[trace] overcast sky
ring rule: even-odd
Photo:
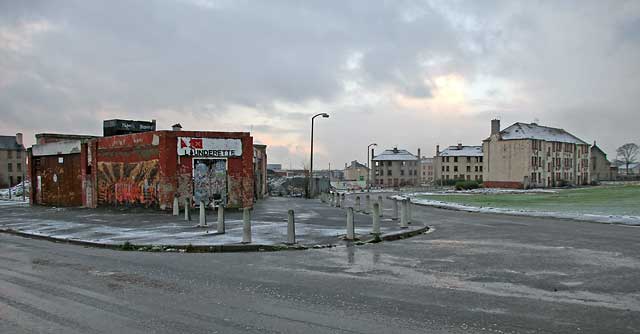
[[[20,1],[0,0],[0,134],[24,133],[27,144],[32,144],[35,132],[101,134],[103,118],[156,119],[161,130],[179,121],[185,129],[221,131],[251,131],[255,141],[268,145],[269,162],[299,169],[308,158],[311,115],[321,112],[330,113],[330,119],[316,119],[314,167],[338,166],[355,159],[365,161],[367,144],[377,142],[378,150],[395,146],[433,156],[436,145],[480,145],[490,132],[490,119],[500,117],[503,128],[515,122],[533,122],[563,128],[586,141],[596,141],[614,159],[615,148],[626,142],[640,142],[640,1],[342,1],[230,1],[198,0]]]

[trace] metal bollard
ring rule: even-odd
[[[412,211],[413,206],[412,204],[410,196],[409,198],[408,196],[407,201],[408,211],[407,209],[408,215],[407,221],[409,225],[410,224],[412,223],[412,216],[413,218]]]
[[[379,210],[380,208],[378,203],[373,203],[373,208],[372,217],[373,221],[372,234],[377,235],[381,234],[380,233],[380,221]]]
[[[368,214],[369,213],[370,213],[371,208],[371,204],[370,195],[367,194],[365,198],[365,207],[364,212]]]
[[[200,201],[199,208],[199,226],[207,226],[206,215],[206,206],[204,202],[205,201]]]
[[[178,196],[174,196],[173,205],[173,216],[179,216],[179,200]]]
[[[289,211],[288,209],[288,222],[287,239],[287,243],[290,244],[294,244],[296,243],[295,230],[295,223],[294,210],[290,209]]]
[[[217,232],[222,234],[225,233],[225,224],[224,207],[221,203],[218,207],[218,213],[217,228]]]
[[[355,203],[355,210],[356,212],[360,212],[361,211],[360,196],[356,196]]]
[[[244,208],[243,211],[243,234],[242,243],[251,243],[252,239],[251,232],[251,219],[250,208]]]
[[[185,209],[184,217],[185,221],[189,221],[191,220],[190,207],[190,200],[187,196],[184,201],[184,205]]]
[[[401,206],[402,206],[401,210],[401,214],[400,227],[403,228],[407,228],[408,226],[408,209],[407,200],[405,199],[404,198],[401,202]]]
[[[398,220],[399,217],[398,202],[397,198],[393,198],[393,220]]]
[[[379,209],[379,216],[382,217],[383,217],[383,213],[384,207],[383,202],[383,198],[380,194],[378,197]]]
[[[349,240],[354,240],[355,238],[354,214],[354,210],[353,207],[348,207],[347,210],[347,214],[346,235],[346,239]]]

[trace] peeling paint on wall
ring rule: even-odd
[[[143,161],[134,163],[112,162],[99,162],[97,166],[98,194],[98,205],[110,204],[115,205],[119,204],[134,205],[154,206],[158,204],[159,160],[155,160]]]

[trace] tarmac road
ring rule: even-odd
[[[467,213],[416,206],[414,213],[434,227],[431,233],[404,240],[353,247],[262,253],[191,254],[128,252],[95,249],[0,234],[0,333],[398,333],[640,333],[640,228],[619,225],[607,225],[560,220]]]

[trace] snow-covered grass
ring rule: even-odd
[[[525,191],[480,190],[476,191],[436,193],[423,193],[411,194],[413,203],[467,211],[501,213],[536,216],[566,218],[611,223],[621,223],[633,225],[640,225],[640,185],[626,185],[624,186],[604,186],[573,189]]]

